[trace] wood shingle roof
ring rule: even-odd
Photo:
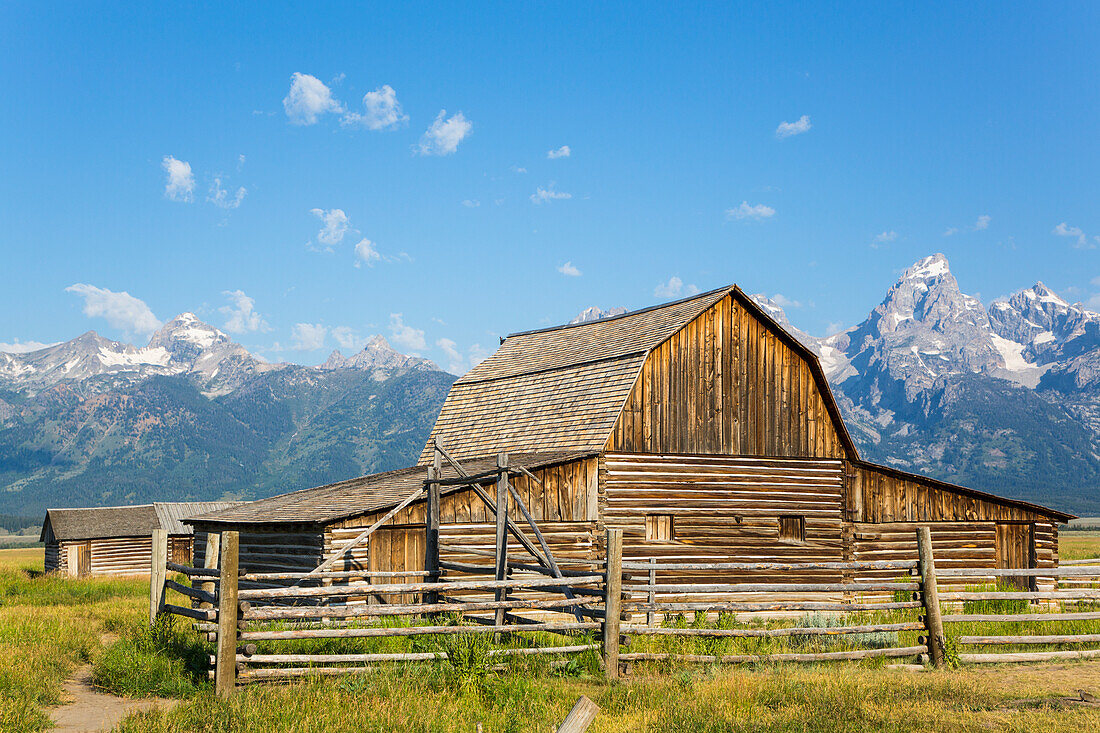
[[[670,303],[591,322],[512,334],[504,340],[498,351],[458,380],[452,387],[419,461],[424,466],[431,460],[433,438],[459,459],[502,451],[517,452],[566,451],[598,452],[603,448],[647,354],[734,289],[730,286]]]

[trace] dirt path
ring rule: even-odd
[[[66,733],[97,733],[111,730],[131,712],[159,707],[173,707],[179,701],[164,699],[133,699],[119,697],[99,691],[91,683],[92,669],[90,665],[78,669],[71,678],[63,684],[63,704],[49,712],[57,730]]]

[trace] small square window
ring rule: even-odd
[[[800,543],[805,541],[805,518],[802,516],[781,516],[779,519],[779,541]]]
[[[674,540],[673,518],[672,515],[646,515],[646,540],[659,542],[664,541],[669,542]]]

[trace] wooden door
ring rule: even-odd
[[[83,577],[89,575],[91,571],[90,568],[91,552],[90,541],[76,543],[70,550],[76,552],[76,560],[75,564],[78,577]]]
[[[424,548],[425,532],[424,528],[384,527],[375,531],[369,540],[370,570],[380,572],[408,570],[422,570],[424,566]],[[414,603],[419,601],[419,594],[387,594],[381,598],[388,603]],[[421,576],[389,577],[380,576],[373,579],[380,583],[418,582]]]
[[[996,568],[1033,568],[1033,558],[1034,534],[1032,525],[1020,523],[997,523],[996,528]],[[1013,585],[1026,590],[1031,586],[1030,578],[1021,576],[1004,578],[1005,584]]]
[[[190,537],[175,537],[170,540],[172,544],[171,558],[172,562],[182,565],[187,565],[191,563],[192,559],[192,543]]]

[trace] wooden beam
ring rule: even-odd
[[[149,621],[150,625],[155,624],[157,616],[164,610],[165,598],[165,584],[167,572],[167,562],[168,532],[163,529],[153,529],[152,534],[152,542],[150,558],[150,592]]]
[[[234,693],[236,681],[236,654],[238,623],[238,586],[239,550],[239,533],[235,531],[228,531],[223,533],[220,545],[220,566],[221,572],[218,595],[219,606],[217,619],[218,627],[215,674],[215,689],[217,697],[228,700]]]
[[[623,529],[608,529],[606,536],[606,554],[607,564],[605,610],[603,634],[603,653],[605,665],[605,674],[608,679],[614,679],[618,677],[620,630],[620,613],[622,573],[621,566]]]
[[[205,538],[204,561],[204,569],[211,570],[216,570],[218,566],[220,550],[220,541],[221,535],[217,533],[206,533]],[[208,580],[201,583],[201,590],[206,593],[213,595],[215,592],[215,584],[212,580]],[[213,604],[201,604],[200,607],[205,608],[213,608]]]
[[[944,666],[944,649],[945,639],[939,601],[930,529],[927,525],[917,528],[919,567],[922,589],[920,595],[925,612],[925,621],[928,632],[928,647],[933,666],[939,668]]]
[[[496,554],[495,563],[495,577],[497,581],[506,581],[508,573],[507,548],[508,492],[509,483],[507,474],[508,462],[508,453],[500,453],[497,458],[496,501],[496,520],[495,543]],[[495,625],[503,625],[505,611],[502,607],[495,611]],[[507,596],[507,589],[501,588],[495,591],[495,600],[499,602],[505,600]]]
[[[557,733],[584,733],[595,719],[600,709],[595,703],[586,696],[582,695],[576,702],[565,719],[557,729]]]
[[[429,573],[428,580],[435,582],[439,579],[440,564],[439,540],[441,501],[441,489],[439,481],[441,477],[441,456],[437,448],[433,453],[433,464],[428,469],[428,486],[427,493],[425,550],[424,568]],[[434,592],[428,592],[425,597],[427,603],[438,603],[438,594]]]

